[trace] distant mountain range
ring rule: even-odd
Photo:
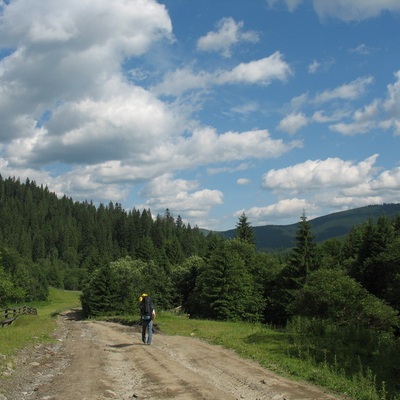
[[[335,213],[309,220],[315,238],[315,242],[322,242],[328,239],[335,238],[339,238],[348,234],[352,228],[365,222],[370,218],[376,221],[379,216],[385,215],[389,218],[393,218],[400,215],[400,204],[385,204],[381,205],[372,205],[349,210]],[[295,237],[300,221],[299,216],[299,222],[291,225],[270,225],[253,227],[255,233],[257,250],[263,250],[268,251],[289,249],[293,247],[295,241]],[[232,238],[236,236],[236,230],[232,229],[224,232],[216,232],[228,239]]]

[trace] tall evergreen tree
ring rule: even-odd
[[[251,244],[255,244],[255,234],[253,228],[252,228],[250,223],[247,218],[246,214],[243,212],[239,218],[239,220],[236,225],[236,237],[241,240],[242,240]]]
[[[94,316],[114,314],[118,308],[116,300],[118,297],[118,292],[116,289],[116,278],[114,270],[107,265],[97,269],[92,273],[90,281],[83,289],[81,297],[82,308],[85,316]]]
[[[305,213],[303,212],[296,235],[296,243],[289,260],[289,264],[291,268],[293,278],[297,280],[300,285],[305,282],[309,273],[318,268],[316,246],[310,223],[307,220]]]
[[[223,320],[259,320],[264,304],[254,288],[254,282],[251,275],[247,269],[243,260],[234,249],[230,241],[220,241],[213,249],[207,258],[205,268],[197,279],[193,302],[194,308],[189,310],[190,314],[212,319]]]
[[[311,226],[307,220],[305,213],[303,211],[296,235],[296,244],[288,258],[286,267],[282,269],[281,273],[277,277],[273,289],[273,294],[270,298],[267,307],[271,313],[272,318],[274,323],[280,324],[284,325],[293,314],[293,305],[300,289],[302,288],[305,283],[310,272],[318,268],[316,254],[316,247],[313,236]]]

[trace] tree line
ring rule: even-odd
[[[164,215],[152,216],[150,210],[134,210],[125,211],[120,204],[111,202],[107,205],[100,204],[96,207],[92,202],[76,202],[65,196],[58,198],[56,194],[28,179],[22,184],[19,179],[11,178],[3,179],[0,175],[0,252],[2,260],[0,270],[0,293],[0,304],[17,301],[44,300],[47,296],[49,286],[71,290],[81,290],[90,277],[97,269],[106,267],[113,261],[126,257],[145,262],[154,262],[158,267],[167,271],[171,266],[181,262],[190,255],[203,255],[207,245],[207,238],[201,232],[199,228],[184,224],[179,215],[176,219],[167,209]]]

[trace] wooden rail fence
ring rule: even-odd
[[[21,315],[26,314],[37,315],[37,309],[25,305],[17,308],[8,308],[1,310],[0,311],[0,325],[3,327],[11,324]]]

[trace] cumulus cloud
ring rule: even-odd
[[[178,143],[177,148],[180,154],[190,154],[190,158],[192,165],[202,163],[223,162],[237,160],[244,160],[250,158],[271,158],[278,157],[294,148],[298,148],[302,146],[301,141],[294,141],[287,143],[280,139],[272,139],[268,131],[264,130],[256,130],[239,133],[240,132],[228,132],[218,135],[215,129],[211,128],[196,129],[191,137],[182,140]]]
[[[21,165],[31,163],[38,165],[56,161],[68,163],[78,163],[83,159],[90,164],[104,162],[111,159],[130,159],[138,157],[150,147],[154,146],[165,135],[172,135],[179,130],[180,117],[176,116],[174,112],[148,92],[138,87],[127,88],[117,85],[113,96],[107,96],[95,99],[86,99],[74,102],[64,103],[53,112],[51,120],[46,124],[46,128],[32,129],[32,136],[11,141],[5,152],[11,162]]]
[[[239,217],[244,211],[249,220],[254,221],[255,225],[262,225],[273,224],[282,219],[299,219],[304,211],[307,215],[320,209],[305,199],[292,198],[290,199],[283,199],[273,204],[263,207],[253,207],[246,210],[241,210],[236,212],[234,216]]]
[[[204,218],[209,212],[212,207],[223,203],[223,193],[218,190],[211,190],[207,189],[199,190],[199,182],[180,179],[174,179],[173,174],[164,174],[155,178],[148,183],[140,193],[143,197],[147,198],[146,206],[152,209],[163,210],[167,208],[174,210],[174,214],[178,215],[183,212],[187,216],[196,216],[196,218]]]
[[[400,168],[396,167],[391,170],[387,170],[382,172],[374,181],[371,185],[373,189],[376,189],[394,190],[393,195],[396,196],[400,187]]]
[[[217,31],[208,32],[206,35],[200,38],[197,43],[197,49],[201,51],[220,52],[225,57],[230,57],[231,53],[232,47],[240,42],[250,42],[255,43],[259,41],[259,37],[257,33],[253,31],[243,32],[243,22],[237,22],[232,18],[224,18],[217,23]]]
[[[328,187],[331,185],[337,187],[351,187],[357,185],[370,179],[374,172],[374,165],[378,155],[374,155],[356,164],[336,158],[329,158],[325,160],[311,160],[285,168],[277,170],[272,169],[263,176],[262,186],[267,189],[271,189],[288,190],[294,193],[299,193],[323,187]]]
[[[103,94],[103,87],[112,79],[122,80],[120,65],[125,58],[141,56],[156,41],[164,39],[172,40],[172,29],[171,22],[164,6],[150,0],[146,2],[141,1],[116,0],[114,7],[109,7],[109,2],[102,0],[91,2],[90,7],[84,2],[73,0],[63,7],[50,0],[37,1],[17,0],[4,6],[0,19],[0,45],[13,50],[9,56],[1,60],[0,93],[1,110],[0,115],[3,123],[0,129],[0,138],[10,139],[11,132],[24,136],[30,135],[32,128],[46,111],[52,111],[62,103],[79,100],[89,97],[95,99]]]
[[[304,210],[308,217],[329,213],[335,210],[340,211],[375,204],[381,204],[385,202],[398,202],[398,195],[400,188],[400,168],[396,167],[390,170],[382,170],[375,165],[379,155],[375,154],[359,162],[347,161],[336,158],[330,158],[323,160],[311,160],[286,168],[268,171],[263,177],[262,186],[265,190],[272,191],[280,198],[276,203],[237,211],[234,216],[238,216],[244,211],[254,225],[262,225],[274,223],[275,219],[281,221],[285,220],[292,221],[300,216]]]
[[[216,78],[216,82],[220,84],[229,83],[262,84],[268,84],[273,80],[278,80],[285,81],[292,73],[290,66],[283,60],[283,56],[280,52],[276,52],[268,57],[247,63],[241,63],[230,71],[224,71],[217,74]]]

